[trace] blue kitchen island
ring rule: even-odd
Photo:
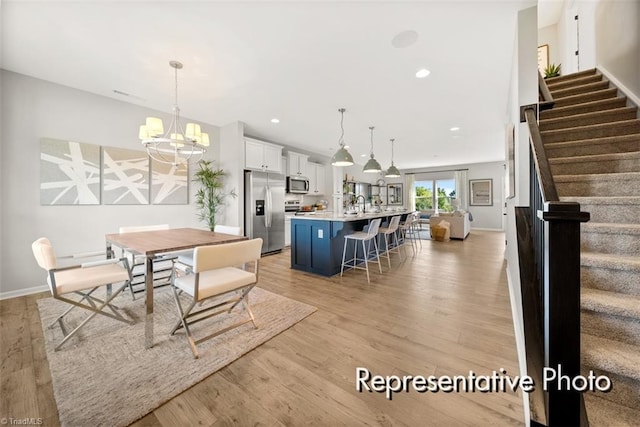
[[[362,215],[351,215],[339,216],[329,213],[322,213],[306,214],[302,216],[296,216],[291,219],[291,268],[294,269],[326,276],[332,276],[340,272],[344,240],[344,236],[362,230],[372,219],[381,218],[383,223],[390,221],[391,217],[400,214],[403,221],[409,212],[386,211],[381,213],[369,213]]]

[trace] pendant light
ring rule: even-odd
[[[334,166],[350,166],[354,164],[353,158],[350,154],[345,147],[344,138],[344,133],[343,120],[345,109],[341,108],[338,110],[341,114],[341,119],[340,124],[341,130],[341,134],[338,142],[339,142],[340,147],[336,153],[333,156],[330,163]]]
[[[400,172],[396,166],[395,168],[394,161],[394,143],[395,139],[391,138],[393,139],[390,139],[392,147],[392,158],[391,165],[386,172],[385,177],[393,178],[397,177],[401,177]]]
[[[373,146],[373,133],[374,127],[369,127],[371,134],[371,143],[370,158],[365,165],[363,169],[363,173],[379,173],[382,169],[378,161],[374,159]]]

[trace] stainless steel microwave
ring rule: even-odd
[[[299,176],[288,176],[286,180],[286,189],[287,193],[303,194],[307,194],[309,191],[309,182],[308,178]]]

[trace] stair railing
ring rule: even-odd
[[[523,311],[528,374],[535,380],[536,388],[529,396],[532,425],[557,426],[585,424],[584,404],[581,392],[566,387],[566,382],[557,381],[559,375],[567,376],[571,380],[580,375],[580,223],[589,221],[589,213],[580,211],[580,203],[560,201],[544,146],[537,119],[540,108],[547,109],[553,107],[553,100],[544,80],[540,78],[541,103],[521,106],[521,121],[527,123],[530,134],[530,199],[528,208],[516,208],[516,218],[520,261]],[[556,374],[555,380],[549,379],[552,372]]]

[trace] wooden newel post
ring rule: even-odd
[[[547,382],[546,409],[548,426],[575,426],[580,425],[581,392],[573,389],[572,384],[573,379],[580,374],[580,223],[588,221],[590,217],[589,212],[581,212],[579,203],[554,201],[544,203],[544,210],[538,212],[538,217],[544,221],[545,235],[544,241],[545,251],[544,287],[545,309],[544,317],[545,355],[545,366],[555,370],[555,379]],[[551,370],[544,378],[550,378]]]

